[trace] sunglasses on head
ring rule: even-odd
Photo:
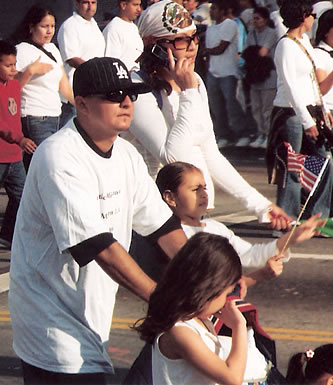
[[[192,42],[192,41],[197,45],[199,42],[200,37],[199,36],[198,31],[191,36],[178,37],[174,39],[159,39],[158,41],[159,43],[172,44],[176,50],[181,50],[185,49],[187,50]]]
[[[99,98],[101,98],[100,99],[109,101],[115,103],[122,103],[125,99],[127,95],[133,103],[137,100],[138,94],[134,92],[119,90],[120,91],[116,91],[105,94],[99,94],[91,95]]]

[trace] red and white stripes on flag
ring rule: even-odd
[[[306,190],[311,191],[324,164],[326,160],[326,158],[319,156],[313,156],[296,153],[288,142],[284,142],[284,144],[287,148],[287,167],[288,171],[295,172],[299,174],[299,179],[301,184]]]

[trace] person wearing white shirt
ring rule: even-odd
[[[133,84],[125,65],[118,59],[104,57],[91,59],[79,66],[74,75],[73,84],[77,114],[68,124],[47,140],[36,150],[26,182],[17,218],[11,257],[9,302],[13,332],[13,348],[22,361],[25,384],[38,385],[89,384],[100,385],[108,383],[106,379],[114,371],[107,349],[111,323],[118,285],[122,284],[142,299],[147,300],[156,285],[135,263],[127,251],[130,245],[132,228],[153,242],[157,242],[171,259],[187,240],[178,221],[162,199],[154,181],[148,175],[147,168],[141,156],[130,143],[119,137],[119,133],[128,130],[133,112],[133,103],[140,94],[150,90],[145,84]]]
[[[333,113],[333,90],[332,86],[333,74],[332,70],[333,66],[333,9],[329,9],[324,12],[319,19],[315,42],[315,53],[317,61],[317,70],[316,72],[318,80],[321,85],[321,90],[323,94],[323,98],[328,109]]]
[[[97,0],[74,0],[76,11],[61,26],[58,33],[57,38],[61,55],[64,62],[64,68],[71,84],[73,80],[73,76],[76,68],[85,61],[95,57],[104,57],[105,44],[103,36],[94,18],[97,8]],[[63,101],[61,121],[61,125],[65,124],[75,113],[75,109],[65,99]]]
[[[129,70],[130,71],[136,70],[140,68],[138,60],[143,51],[143,42],[141,38],[137,27],[134,21],[141,14],[141,0],[121,0],[119,3],[119,16],[114,17],[103,30],[103,34],[105,39],[105,56],[118,58],[123,61]]]
[[[51,41],[54,35],[55,29],[55,17],[53,11],[49,8],[38,6],[32,6],[27,12],[22,22],[19,26],[13,37],[14,41],[19,42],[17,46],[17,68],[18,72],[17,77],[21,84],[22,89],[21,96],[21,111],[22,129],[25,136],[31,139],[38,145],[47,138],[59,130],[60,126],[61,104],[60,93],[72,104],[74,104],[73,92],[65,73],[62,59],[59,50]],[[28,170],[32,155],[25,153],[23,159],[26,170]]]
[[[105,43],[102,34],[94,18],[94,16],[97,10],[97,0],[75,0],[76,12],[61,25],[57,37],[59,47],[63,60],[65,63],[65,70],[71,83],[72,83],[75,69],[85,61],[95,57],[104,57]]]
[[[243,110],[236,96],[238,80],[238,30],[237,23],[233,20],[229,19],[230,5],[228,1],[222,0],[216,0],[212,2],[211,11],[211,19],[216,22],[207,28],[205,39],[205,48],[202,54],[209,56],[209,64],[207,78],[207,88],[211,112],[213,116],[214,128],[215,134],[218,140],[220,139],[232,142],[236,142],[245,135],[248,129],[245,112]]]
[[[326,157],[325,147],[318,140],[319,134],[313,118],[308,110],[307,106],[314,106],[318,103],[319,97],[318,88],[313,75],[313,65],[311,59],[315,59],[314,50],[306,33],[311,30],[314,18],[311,0],[295,0],[291,2],[284,2],[281,7],[280,12],[285,24],[289,28],[288,35],[280,40],[277,45],[274,59],[277,72],[277,93],[272,114],[272,120],[271,135],[280,134],[272,149],[269,144],[268,157],[274,157],[283,142],[288,142],[297,153],[306,151],[312,155],[320,155]],[[296,173],[288,172],[278,184],[277,195],[277,202],[292,218],[297,218],[301,209],[301,186]],[[324,217],[330,217],[332,186],[332,180],[331,167],[329,166],[315,195],[308,210],[314,213],[321,212]],[[301,146],[306,142],[307,149]]]

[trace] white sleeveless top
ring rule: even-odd
[[[152,353],[152,361],[153,383],[155,385],[215,385],[215,382],[204,375],[196,369],[184,359],[169,359],[162,354],[159,348],[159,339],[162,334],[156,338]],[[184,326],[190,328],[200,336],[209,349],[223,359],[224,353],[223,355],[222,347],[217,336],[210,332],[203,326],[202,326],[193,319],[185,322],[180,321],[175,324],[175,326]]]

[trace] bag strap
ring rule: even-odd
[[[291,36],[288,33],[284,36],[294,41],[301,49],[305,54],[310,61],[312,65],[313,79],[314,79],[319,97],[320,106],[322,111],[323,116],[326,126],[330,128],[331,126],[328,116],[324,107],[323,98],[316,73],[316,66],[314,61],[310,54],[304,45],[295,37]]]
[[[326,49],[322,47],[320,47],[318,46],[313,48],[318,49],[325,51],[327,53],[333,58],[333,50],[329,51]]]
[[[56,59],[51,52],[47,51],[44,47],[30,39],[25,41],[27,42],[27,43],[32,45],[39,49],[40,50],[52,60],[56,62],[57,64],[57,60]]]

